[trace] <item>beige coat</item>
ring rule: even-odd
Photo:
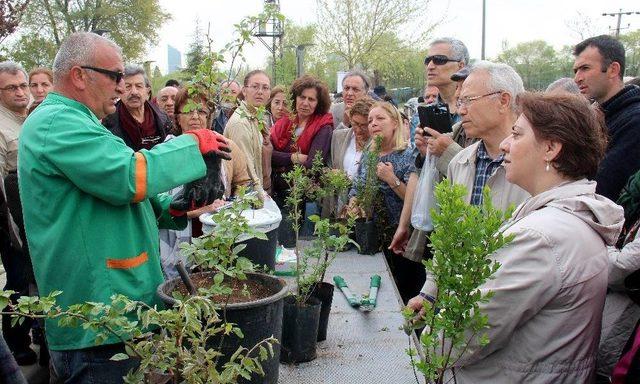
[[[515,185],[510,183],[506,180],[504,167],[501,164],[488,179],[486,185],[490,188],[492,200],[494,207],[504,211],[511,206],[516,206],[525,200],[530,195],[521,188]],[[475,163],[477,155],[477,150],[480,142],[477,142],[462,150],[452,159],[448,167],[447,178],[453,183],[461,184],[466,186],[468,191],[465,202],[470,203],[476,173],[475,168]]]
[[[269,179],[271,167],[269,163],[265,162],[268,156],[263,156],[263,151],[269,151],[271,144],[269,140],[264,141],[264,137],[259,128],[258,121],[254,116],[253,112],[249,111],[247,104],[243,101],[235,111],[225,126],[224,136],[234,141],[246,156],[247,170],[257,189],[264,189],[264,179]],[[269,115],[265,115],[266,120]],[[268,158],[270,161],[270,151]]]
[[[250,184],[251,180],[247,170],[247,163],[245,154],[237,145],[234,141],[229,139],[228,144],[231,150],[231,160],[221,160],[225,171],[225,196],[228,197],[234,196],[239,186],[247,186]]]
[[[18,139],[24,119],[26,118],[18,116],[8,109],[1,105],[0,106],[0,175],[4,181],[4,179],[9,171],[15,171],[17,168],[17,161]]]
[[[501,229],[505,235],[514,235],[513,241],[493,255],[492,259],[502,264],[493,278],[480,287],[483,293],[494,292],[488,302],[480,304],[480,310],[489,318],[488,345],[479,348],[475,338],[455,367],[456,381],[461,384],[468,383],[589,383],[592,378],[600,334],[601,317],[607,286],[608,265],[607,246],[615,243],[624,221],[622,208],[605,198],[595,194],[595,182],[584,180],[565,183],[528,199],[516,209],[512,218]]]
[[[333,131],[331,143],[331,167],[335,169],[340,169],[344,170],[343,164],[344,156],[347,150],[351,140],[354,135],[352,128],[348,128],[344,129],[336,129]]]

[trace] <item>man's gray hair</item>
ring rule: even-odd
[[[366,73],[362,71],[357,69],[353,69],[348,72],[343,78],[342,83],[344,86],[344,82],[347,78],[356,76],[361,78],[362,79],[365,86],[365,92],[368,92],[370,88],[371,84],[369,78],[366,74]]]
[[[150,88],[151,84],[143,67],[139,65],[138,65],[129,64],[125,66],[124,71],[124,78],[128,78],[129,77],[138,75],[142,75],[144,80],[145,86],[146,87]]]
[[[106,38],[91,32],[77,32],[68,36],[62,43],[54,59],[53,67],[54,83],[59,81],[70,72],[71,68],[75,66],[94,65],[95,53],[99,50],[98,45],[105,44],[116,50],[119,55],[123,55],[120,47],[112,41]]]
[[[5,73],[7,73],[11,75],[15,75],[21,71],[24,75],[26,80],[28,77],[27,73],[21,65],[15,62],[11,61],[2,61],[4,62],[0,62],[0,74]]]
[[[546,88],[545,93],[556,91],[563,91],[567,93],[576,94],[581,94],[580,90],[573,78],[566,77],[558,79],[553,82]]]
[[[470,71],[470,75],[476,72],[481,71],[486,72],[489,76],[488,82],[486,85],[488,89],[488,92],[503,91],[511,95],[511,108],[514,112],[516,109],[516,100],[517,96],[525,92],[522,79],[518,73],[509,65],[502,63],[496,63],[488,61],[481,61],[474,64]]]
[[[462,62],[466,65],[468,65],[470,58],[468,50],[465,44],[461,41],[457,39],[449,37],[442,37],[444,38],[439,38],[432,41],[429,46],[431,47],[437,44],[445,44],[450,45],[451,55],[450,59],[458,60]]]

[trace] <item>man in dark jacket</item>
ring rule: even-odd
[[[588,38],[574,47],[575,60],[573,68],[575,73],[574,79],[580,89],[581,93],[597,103],[604,114],[609,138],[608,148],[595,177],[597,184],[596,192],[616,202],[628,178],[640,169],[640,88],[632,85],[624,86],[623,79],[625,64],[625,50],[621,43],[613,37],[604,35]]]
[[[104,126],[117,136],[123,139],[126,144],[135,151],[142,149],[150,149],[157,144],[164,142],[166,135],[172,131],[173,123],[166,113],[157,106],[149,102],[149,93],[146,86],[148,81],[144,69],[139,66],[127,65],[124,74],[125,90],[120,101],[116,105],[116,112],[105,117],[102,122]]]

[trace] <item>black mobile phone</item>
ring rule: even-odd
[[[448,104],[439,102],[426,105],[418,105],[418,112],[420,124],[421,127],[429,127],[441,133],[448,133],[452,131],[452,125],[451,116],[449,112]]]

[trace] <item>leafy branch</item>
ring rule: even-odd
[[[435,194],[439,209],[430,211],[434,222],[434,230],[430,237],[434,258],[423,262],[434,277],[438,289],[433,304],[425,300],[422,311],[417,317],[409,308],[403,312],[412,329],[425,328],[420,338],[420,343],[425,355],[425,359],[414,364],[425,376],[429,382],[444,383],[445,373],[453,368],[472,343],[482,346],[489,344],[488,336],[483,332],[488,326],[488,318],[480,310],[480,304],[488,302],[493,292],[483,292],[479,287],[493,276],[501,265],[492,259],[491,255],[511,241],[513,236],[505,237],[499,230],[504,221],[510,216],[511,210],[505,214],[493,207],[488,188],[483,191],[484,197],[482,206],[472,206],[465,203],[466,187],[459,185],[452,185],[446,180],[436,186]]]

